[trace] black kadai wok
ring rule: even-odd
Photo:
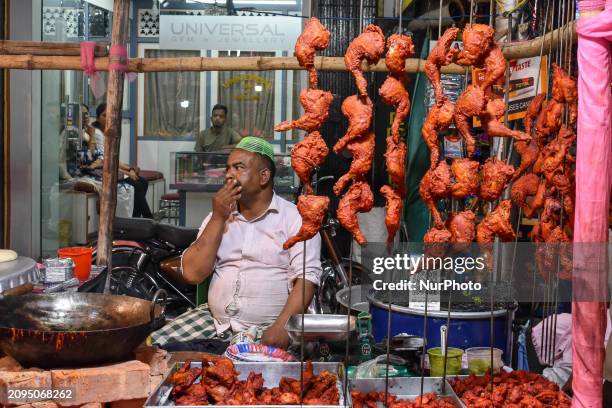
[[[158,297],[165,297],[165,293],[159,294],[151,301],[126,296],[92,293],[58,293],[39,295],[31,294],[0,299],[0,346],[5,354],[9,355],[26,367],[54,368],[65,367],[80,367],[128,360],[133,357],[133,350],[145,340],[149,333],[158,327],[163,319],[163,304],[157,302]]]

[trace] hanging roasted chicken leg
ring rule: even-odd
[[[447,29],[438,40],[436,45],[431,51],[427,59],[425,66],[425,73],[431,83],[434,90],[436,105],[440,107],[445,98],[444,97],[441,82],[441,67],[448,65],[454,60],[459,50],[451,45],[456,39],[459,29],[455,27]]]
[[[464,158],[465,159],[454,159],[451,165],[451,171],[455,179],[455,183],[453,184],[451,189],[453,198],[465,198],[469,196],[478,194],[479,184],[479,172],[480,164],[476,161]]]
[[[315,51],[319,50],[323,50],[329,46],[330,33],[321,23],[316,17],[311,17],[306,24],[301,34],[297,39],[294,50],[297,59],[300,66],[305,67],[309,75],[309,88],[313,89],[317,88],[317,72],[314,66],[315,55]]]
[[[484,219],[476,226],[476,241],[480,244],[494,243],[495,236],[497,236],[504,242],[513,241],[516,237],[514,230],[510,221],[510,213],[512,205],[511,200],[504,200],[499,203],[495,210],[486,215]]]
[[[506,106],[503,100],[498,97],[491,97],[486,104],[485,110],[481,112],[480,117],[483,128],[489,136],[496,137],[509,137],[513,138],[517,141],[523,141],[527,142],[531,140],[531,136],[528,134],[523,132],[510,129],[498,120],[506,113]]]
[[[482,181],[480,188],[479,197],[487,201],[495,201],[500,198],[504,190],[514,174],[514,167],[505,163],[504,161],[491,157],[485,163],[482,167]]]
[[[387,38],[387,52],[385,60],[385,63],[391,75],[395,76],[398,79],[405,85],[407,82],[407,74],[405,71],[405,67],[406,59],[411,57],[414,55],[415,49],[411,37],[400,34],[393,34]]]
[[[392,76],[388,76],[380,88],[379,93],[383,102],[394,107],[396,111],[391,128],[391,133],[394,143],[399,143],[400,139],[399,131],[401,124],[405,122],[410,110],[410,102],[409,95],[404,86],[400,81]]]
[[[451,124],[453,120],[455,106],[448,100],[444,100],[440,106],[434,105],[428,114],[422,128],[422,135],[426,143],[430,150],[430,168],[435,168],[438,163],[440,155],[440,148],[438,138],[438,133],[448,128]]]
[[[385,223],[388,233],[387,242],[392,243],[400,226],[401,214],[403,204],[403,200],[400,194],[390,186],[385,185],[380,188],[381,194],[385,197],[386,203],[386,210]]]
[[[334,193],[339,197],[342,192],[350,181],[362,179],[371,169],[374,156],[375,146],[375,136],[373,132],[369,132],[367,135],[351,140],[347,146],[348,151],[352,154],[352,161],[348,172],[341,176],[335,184],[333,188]]]
[[[359,95],[363,96],[367,96],[367,82],[363,75],[362,68],[362,61],[366,60],[370,63],[377,63],[384,53],[385,45],[385,37],[380,27],[370,24],[364,29],[363,33],[358,36],[350,43],[344,56],[345,67],[352,73],[355,79]]]
[[[303,116],[291,122],[286,121],[280,123],[273,128],[277,132],[286,131],[292,129],[299,129],[310,132],[320,129],[322,123],[326,121],[329,115],[329,108],[333,100],[333,95],[329,92],[316,89],[303,89],[300,94],[300,102],[303,107],[305,112]]]
[[[385,159],[387,172],[391,181],[399,194],[403,197],[405,196],[405,182],[406,160],[406,144],[402,141],[396,144],[394,141],[392,135],[386,138],[387,147],[386,148]]]
[[[450,196],[451,190],[451,173],[448,164],[444,161],[440,161],[436,168],[427,171],[421,180],[419,188],[420,195],[423,201],[431,212],[435,227],[439,229],[443,228],[444,224],[436,205],[436,200]]]
[[[339,201],[337,212],[337,219],[344,228],[351,233],[356,241],[361,245],[367,244],[366,239],[359,226],[357,213],[369,212],[373,208],[374,198],[370,186],[364,181],[357,181],[350,186],[346,194]]]
[[[348,128],[344,136],[337,141],[333,148],[333,149],[336,154],[340,153],[347,143],[354,139],[366,134],[370,127],[372,122],[373,110],[373,106],[372,102],[368,96],[361,97],[357,95],[351,95],[344,100],[341,106],[341,110],[343,114],[348,120],[349,123]]]
[[[463,137],[466,145],[467,157],[472,157],[476,148],[476,141],[470,130],[470,122],[473,116],[478,116],[484,110],[486,101],[484,93],[482,89],[473,85],[469,85],[465,91],[459,97],[455,106],[454,119],[457,129]]]
[[[302,220],[302,224],[298,233],[294,236],[289,238],[283,245],[283,249],[287,250],[297,243],[303,241],[310,239],[318,233],[321,227],[330,202],[329,198],[325,196],[305,195],[299,195],[298,200],[297,209],[301,216]]]
[[[323,162],[328,154],[329,150],[324,140],[317,130],[306,135],[304,139],[296,144],[291,151],[291,164],[301,183],[305,188],[306,194],[312,194],[312,188],[310,184],[310,180],[311,174],[314,168],[320,166]]]

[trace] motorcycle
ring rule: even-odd
[[[197,237],[198,229],[181,227],[140,218],[114,218],[114,228],[112,254],[112,266],[109,290],[111,294],[126,295],[151,300],[159,289],[163,289],[168,293],[167,316],[177,316],[191,308],[196,308],[196,285],[187,284],[182,278],[181,267],[181,255]],[[106,276],[100,276],[97,283],[92,283],[86,291],[94,291],[99,290],[100,282],[106,279]],[[94,243],[93,263],[98,249]]]

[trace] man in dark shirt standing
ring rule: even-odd
[[[196,139],[195,152],[210,152],[233,148],[233,146],[241,140],[241,136],[235,131],[226,125],[227,113],[227,107],[221,104],[217,104],[213,107],[211,115],[212,127],[200,132]]]

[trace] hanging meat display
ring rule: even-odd
[[[373,207],[374,199],[372,191],[369,185],[364,181],[356,181],[350,186],[348,190],[340,200],[338,206],[337,213],[337,217],[341,225],[352,234],[355,239],[360,245],[364,245],[367,241],[359,226],[357,214],[370,211]]]
[[[367,82],[363,75],[362,68],[362,61],[366,61],[372,64],[377,63],[384,53],[385,47],[385,38],[381,28],[371,23],[364,29],[363,33],[358,36],[350,43],[344,56],[344,62],[346,67],[353,75],[355,79],[359,96],[368,96],[367,87]]]
[[[312,17],[306,24],[302,33],[297,39],[294,50],[299,65],[307,69],[309,77],[309,88],[313,89],[317,88],[317,72],[314,66],[315,52],[326,49],[329,45],[330,33],[321,23],[316,17]]]

